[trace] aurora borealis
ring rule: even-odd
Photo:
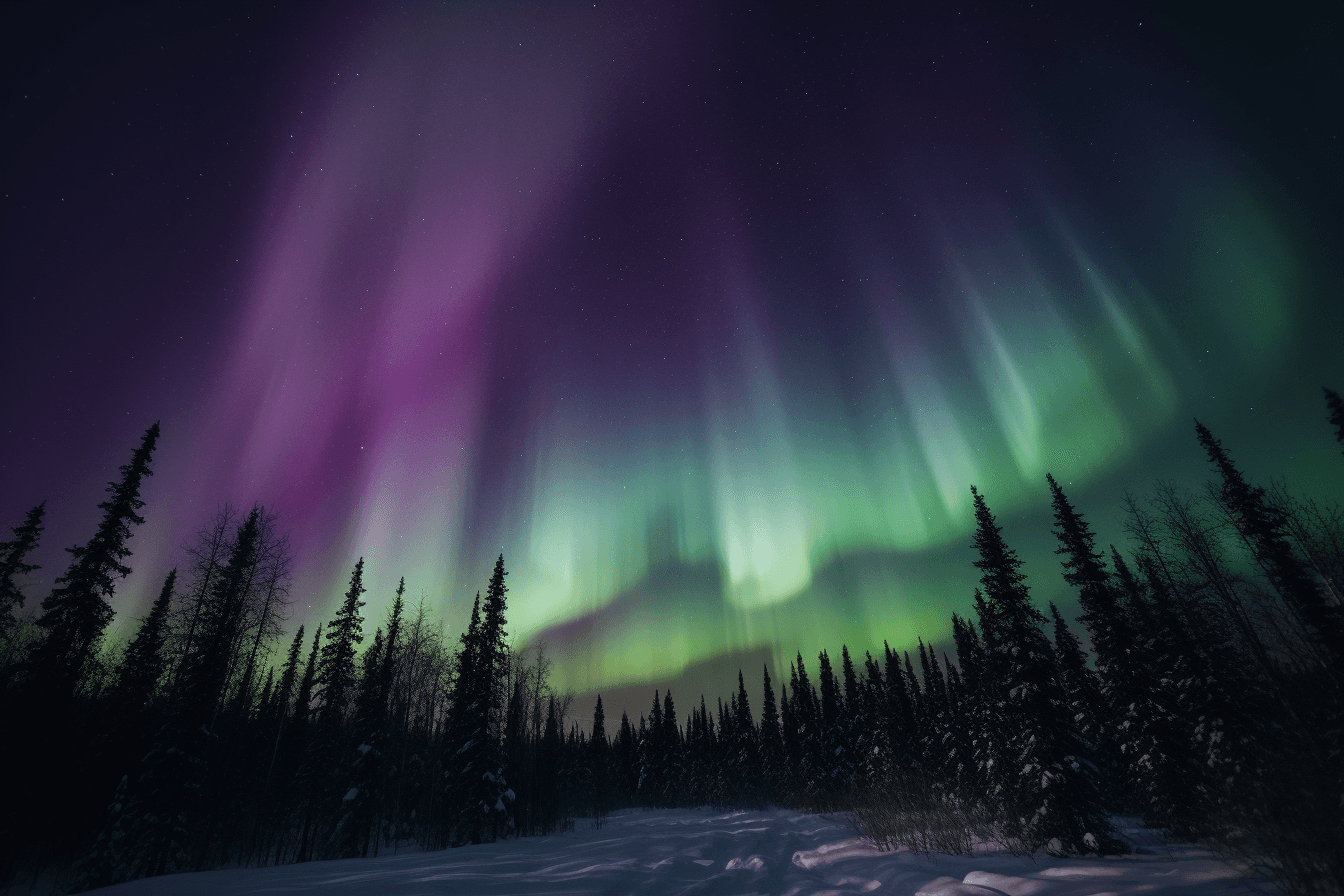
[[[100,490],[153,419],[164,428],[117,624],[141,612],[183,544],[221,502],[273,507],[297,549],[292,624],[328,617],[356,557],[365,556],[370,620],[382,616],[399,576],[457,631],[500,550],[510,570],[510,629],[519,641],[546,637],[562,690],[674,681],[697,663],[753,657],[944,638],[949,613],[970,605],[970,484],[979,486],[1028,561],[1037,600],[1067,599],[1049,554],[1047,472],[1053,472],[1108,540],[1120,540],[1118,495],[1161,476],[1196,483],[1203,470],[1189,421],[1199,415],[1256,474],[1340,490],[1339,460],[1319,404],[1320,385],[1342,384],[1339,232],[1338,72],[1307,25],[1231,23],[1203,28],[1124,5],[1083,12],[1024,5],[796,15],[739,4],[318,4],[293,10],[104,12],[76,24],[23,7],[36,39],[6,69],[4,178],[6,443],[0,449],[0,526],[16,525],[27,506],[50,499],[35,597],[65,565],[60,549],[88,536]]]

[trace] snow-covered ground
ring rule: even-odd
[[[1245,878],[1198,847],[1163,847],[1150,836],[1139,834],[1140,852],[1130,856],[1099,859],[1022,858],[991,852],[971,857],[921,856],[905,852],[883,853],[865,845],[842,820],[790,812],[634,811],[613,814],[601,831],[582,819],[574,832],[443,851],[384,855],[374,859],[317,862],[273,868],[224,870],[146,879],[97,891],[112,896],[231,896],[235,894],[337,894],[341,896],[532,896],[541,894],[630,894],[816,896],[874,892],[881,896],[1104,896],[1141,893],[1150,896],[1261,896],[1274,892],[1265,882]]]

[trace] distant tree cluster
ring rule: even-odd
[[[980,492],[972,487],[979,582],[970,616],[952,615],[952,657],[919,640],[915,658],[884,645],[878,656],[819,653],[815,684],[800,653],[778,692],[765,667],[758,717],[740,671],[735,694],[709,708],[703,696],[684,718],[661,689],[636,723],[624,714],[610,737],[600,696],[589,732],[569,719],[571,698],[553,693],[544,647],[516,651],[508,640],[506,569],[501,555],[461,637],[449,641],[421,604],[407,608],[403,578],[383,623],[365,638],[363,560],[355,563],[339,611],[309,637],[302,626],[283,645],[292,555],[273,513],[224,507],[188,546],[189,567],[168,572],[155,602],[125,646],[104,645],[116,581],[123,576],[158,433],[156,423],[108,489],[101,523],[32,618],[19,612],[46,505],[35,506],[0,546],[0,750],[12,775],[0,827],[0,880],[55,873],[57,886],[74,891],[175,871],[373,855],[410,846],[432,849],[549,833],[627,806],[778,806],[853,813],[873,841],[922,851],[967,852],[979,838],[1018,852],[1074,855],[1124,852],[1110,819],[1127,813],[1178,838],[1200,840],[1304,895],[1344,892],[1344,516],[1337,507],[1250,482],[1211,432],[1195,424],[1215,477],[1203,495],[1160,483],[1149,499],[1127,498],[1128,551],[1103,550],[1057,481],[1047,475],[1064,578],[1076,592],[1093,659],[1053,603],[1048,618],[1033,604],[1020,564]],[[1330,418],[1344,443],[1344,401],[1327,389]]]
[[[1091,529],[1055,479],[1047,475],[1064,578],[1077,594],[1095,663],[1055,605],[1046,618],[1033,604],[1018,560],[980,493],[972,487],[980,584],[973,595],[974,618],[952,615],[953,658],[919,642],[915,661],[888,648],[858,665],[842,645],[838,672],[826,650],[818,655],[816,687],[800,654],[777,703],[768,669],[764,670],[761,722],[755,724],[740,672],[737,693],[713,713],[701,702],[679,726],[668,693],[633,727],[626,719],[606,756],[615,790],[598,800],[603,805],[744,805],[772,803],[814,810],[854,810],[866,834],[879,843],[921,851],[968,852],[979,839],[1019,852],[1073,855],[1125,852],[1110,819],[1128,813],[1176,838],[1206,842],[1222,855],[1274,878],[1291,894],[1344,893],[1344,514],[1335,506],[1252,484],[1209,430],[1196,422],[1196,434],[1216,476],[1202,495],[1159,483],[1150,499],[1127,498],[1126,523],[1132,550],[1099,550]],[[1344,403],[1327,389],[1331,420],[1344,443]]]

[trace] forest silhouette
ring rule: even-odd
[[[1046,476],[1064,579],[1077,596],[1087,642],[1055,605],[1035,606],[1020,562],[981,491],[973,485],[977,586],[966,613],[951,616],[953,656],[919,642],[914,657],[883,644],[793,660],[784,681],[742,670],[712,707],[703,695],[683,714],[668,689],[656,689],[647,714],[608,726],[600,696],[589,729],[571,718],[572,698],[554,691],[544,645],[517,645],[508,637],[507,569],[500,555],[461,635],[449,636],[424,605],[408,605],[402,578],[385,619],[364,619],[364,559],[355,560],[338,612],[314,630],[284,631],[292,557],[280,520],[267,507],[221,508],[185,545],[186,566],[168,571],[151,609],[125,644],[107,643],[117,582],[124,577],[160,430],[151,425],[99,505],[102,520],[39,605],[27,606],[25,585],[43,529],[45,503],[30,509],[0,547],[0,743],[10,778],[0,840],[0,884],[48,878],[69,893],[170,872],[371,856],[407,848],[438,849],[549,833],[629,807],[785,807],[852,814],[864,834],[881,846],[963,854],[985,840],[1018,854],[1106,855],[1128,850],[1111,819],[1132,815],[1171,838],[1195,841],[1298,894],[1339,894],[1344,881],[1344,511],[1316,496],[1251,482],[1213,432],[1196,421],[1195,435],[1213,476],[1202,493],[1163,482],[1125,501],[1127,545],[1102,547],[1057,480]],[[1344,400],[1326,388],[1327,417],[1344,447]]]

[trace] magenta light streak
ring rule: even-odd
[[[332,84],[298,111],[281,141],[271,202],[258,226],[249,287],[217,393],[197,409],[198,434],[163,460],[161,480],[179,499],[156,515],[152,530],[189,533],[218,502],[266,503],[279,511],[299,556],[298,605],[325,603],[356,553],[368,554],[377,587],[405,572],[415,591],[439,596],[451,589],[474,457],[492,449],[480,424],[482,387],[492,353],[508,349],[488,346],[483,317],[513,259],[564,207],[624,80],[659,64],[656,57],[631,53],[610,13],[604,29],[588,30],[576,8],[559,6],[441,14],[421,9],[351,37],[349,52],[326,61]],[[147,562],[173,555],[172,537],[151,537]]]

